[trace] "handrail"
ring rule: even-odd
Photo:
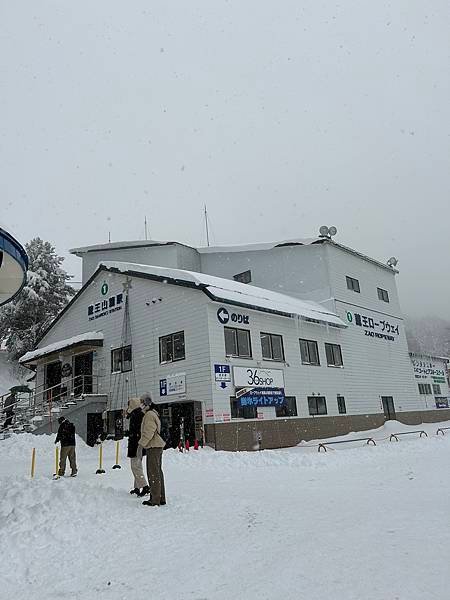
[[[333,444],[337,444],[354,442],[361,441],[366,441],[366,445],[372,444],[376,447],[376,443],[374,439],[370,437],[367,438],[358,438],[346,440],[340,440],[332,441],[321,443],[318,444],[318,452],[320,452],[322,448],[326,453],[327,449],[326,446]]]
[[[420,435],[420,439],[423,435],[428,438],[428,434],[423,430],[417,430],[415,431],[409,431],[405,432],[393,433],[390,436],[389,441],[392,441],[394,438],[397,442],[399,441],[398,436],[419,433]]]
[[[55,409],[63,406],[65,401],[69,402],[73,399],[80,397],[88,393],[94,393],[98,392],[98,386],[101,375],[94,375],[80,374],[73,377],[58,384],[53,385],[40,391],[32,390],[29,392],[17,392],[15,401],[9,403],[5,407],[5,399],[11,396],[11,392],[0,397],[0,425],[3,425],[3,418],[14,418],[14,422],[32,419],[31,418],[46,412],[51,419],[53,405],[56,404]]]

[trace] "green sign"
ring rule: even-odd
[[[101,293],[103,296],[107,295],[109,288],[108,284],[105,282],[104,282],[101,287]]]

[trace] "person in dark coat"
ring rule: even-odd
[[[59,427],[55,441],[55,444],[60,442],[61,446],[60,461],[58,475],[60,476],[64,476],[67,458],[69,459],[71,470],[71,477],[75,477],[78,471],[76,463],[75,440],[75,425],[63,417],[58,418]]]
[[[128,406],[125,417],[129,419],[129,427],[128,448],[127,455],[130,459],[130,464],[134,479],[134,487],[129,494],[135,494],[140,497],[144,496],[150,492],[150,488],[144,475],[142,464],[142,459],[145,452],[139,444],[141,432],[141,425],[144,415],[140,405],[140,398],[131,398],[128,402]]]
[[[4,403],[4,414],[6,418],[4,422],[3,428],[11,427],[14,415],[14,407],[16,403],[16,397],[14,393],[15,392],[11,392],[5,400]]]

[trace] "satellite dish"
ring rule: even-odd
[[[396,257],[392,257],[387,261],[387,265],[390,267],[396,267],[398,263],[398,261]]]
[[[329,236],[331,237],[336,235],[337,233],[337,228],[334,226],[333,226],[329,228]]]
[[[321,237],[328,237],[329,233],[329,229],[326,225],[320,227],[319,232]]]

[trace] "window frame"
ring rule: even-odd
[[[230,327],[224,327],[225,356],[237,358],[248,359],[253,359],[252,353],[251,334],[250,330],[246,329]],[[238,332],[245,332],[248,342],[249,355],[244,354],[240,354],[239,341]],[[227,330],[229,332],[233,332],[236,351],[237,353],[228,354],[227,347],[227,338],[226,334]]]
[[[312,416],[323,416],[328,415],[328,411],[326,401],[326,397],[324,396],[307,396],[309,415]],[[325,409],[325,411],[320,413],[318,409],[318,405],[317,401],[319,400],[323,400],[323,405]],[[317,412],[311,412],[313,402],[315,403],[316,411]]]
[[[383,288],[377,287],[377,291],[378,299],[386,303],[390,303],[390,301],[389,292]]]
[[[239,405],[239,399],[234,396],[230,397],[230,411],[231,419],[257,419],[257,406],[245,406],[243,407]]]
[[[433,383],[432,385],[433,395],[436,396],[442,396],[441,387],[441,385],[436,383]]]
[[[419,393],[421,395],[432,395],[432,389],[431,384],[427,383],[418,383]]]
[[[133,369],[132,344],[111,349],[111,374],[123,373],[132,371]],[[124,356],[125,351],[129,351],[131,356],[130,360],[125,361]],[[115,356],[118,355],[117,363],[119,368],[115,369],[114,364],[116,359]],[[129,363],[129,368],[124,368],[124,363]]]
[[[327,367],[337,368],[341,368],[344,366],[342,353],[342,349],[340,344],[331,343],[329,342],[325,342],[325,351],[327,363]],[[338,349],[339,355],[340,363],[334,363],[336,362],[330,363],[329,360],[329,356],[328,349],[330,349],[334,360],[336,356],[336,348]]]
[[[303,338],[299,338],[300,354],[301,360],[301,364],[311,366],[321,366],[320,359],[319,346],[317,341]],[[309,344],[313,344],[315,347],[317,355],[317,362],[312,362],[303,360],[302,346],[302,342],[305,342],[307,345],[308,355],[310,359],[310,355]]]
[[[283,337],[281,334],[275,334],[267,332],[260,332],[261,351],[263,360],[268,360],[276,362],[285,362],[285,357]],[[273,343],[272,338],[279,338],[281,343],[281,358],[274,358],[273,351]],[[262,336],[268,336],[269,340],[270,351],[271,357],[264,356],[262,340]]]
[[[176,332],[159,337],[159,360],[160,364],[169,364],[174,362],[178,362],[182,360],[185,360],[186,356],[185,336],[184,329]],[[175,342],[174,337],[180,335],[182,336],[182,340],[183,356],[175,357]],[[172,354],[171,359],[163,360],[163,344],[168,340],[170,340],[172,347]],[[166,356],[168,353],[166,347]]]
[[[298,413],[297,400],[296,396],[285,396],[286,404],[281,406],[276,406],[275,409],[276,414],[276,418],[293,418],[298,417]],[[281,414],[284,412],[290,412],[294,414]],[[289,405],[290,402],[290,407]]]
[[[337,400],[338,414],[347,414],[347,410],[346,406],[345,397],[342,395],[338,394],[337,396]]]
[[[353,277],[347,275],[346,278],[347,289],[356,293],[361,293],[361,289],[359,280]]]

